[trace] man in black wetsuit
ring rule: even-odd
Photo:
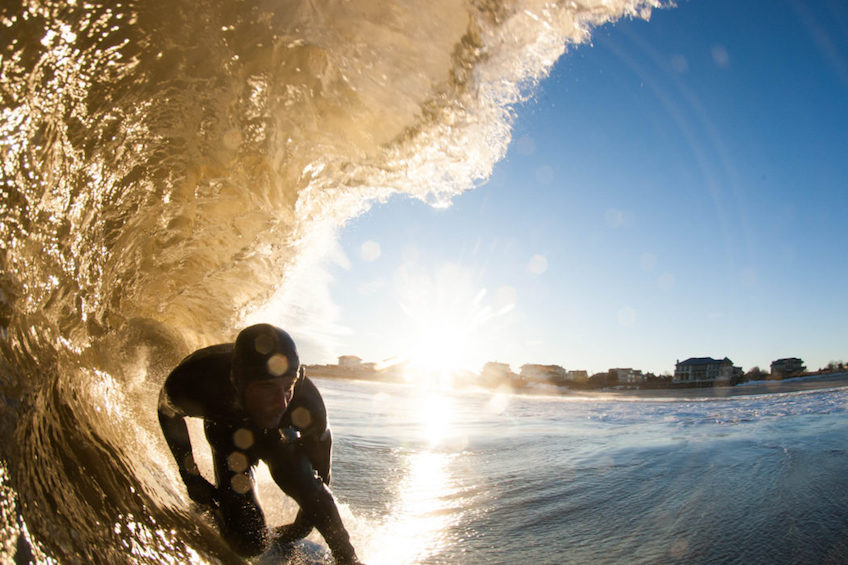
[[[243,329],[234,343],[217,345],[198,350],[184,359],[169,375],[161,391],[158,410],[160,425],[191,499],[214,510],[219,519],[223,536],[234,550],[245,557],[263,553],[271,541],[285,543],[305,537],[315,526],[327,542],[337,563],[354,564],[358,561],[330,490],[331,438],[325,406],[317,387],[303,374],[293,340],[285,331],[267,324],[260,324]],[[294,522],[269,533],[256,497],[253,470],[260,459],[266,463],[276,484],[299,504],[300,509]],[[216,486],[201,476],[195,463],[185,417],[203,418],[206,437],[212,449]]]

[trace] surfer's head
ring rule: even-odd
[[[262,427],[271,428],[277,426],[293,394],[293,389],[298,377],[299,359],[294,341],[288,333],[277,327],[267,324],[258,324],[244,329],[236,338],[231,369],[231,379],[236,392],[237,401],[251,419]]]

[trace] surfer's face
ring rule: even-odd
[[[285,375],[280,377],[249,382],[245,388],[244,395],[244,406],[248,416],[260,427],[268,429],[278,427],[280,422],[293,395],[296,376]]]

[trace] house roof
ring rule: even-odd
[[[703,357],[699,358],[690,358],[678,363],[678,365],[685,366],[705,365],[714,364],[720,364],[726,362],[730,362],[730,360],[726,357],[720,360],[709,357]]]

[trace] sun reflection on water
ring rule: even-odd
[[[454,406],[451,398],[431,390],[421,390],[410,407],[410,413],[418,426],[420,442],[400,459],[403,478],[398,481],[397,493],[387,518],[370,537],[362,553],[366,562],[372,565],[389,564],[393,565],[418,563],[437,553],[449,543],[449,531],[461,516],[452,509],[460,506],[455,499],[457,487],[450,473],[450,463],[464,445],[454,432]]]

